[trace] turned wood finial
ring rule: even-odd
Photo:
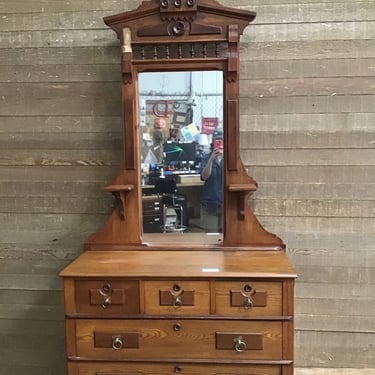
[[[122,52],[125,53],[130,53],[132,52],[131,39],[131,32],[130,28],[126,27],[125,26],[122,30],[122,37],[123,35],[122,41],[123,39],[122,48]]]

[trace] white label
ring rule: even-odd
[[[202,272],[220,272],[220,269],[218,268],[202,268]]]

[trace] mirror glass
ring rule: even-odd
[[[140,151],[142,191],[143,235],[161,233],[173,237],[172,233],[207,234],[221,237],[223,232],[222,206],[223,202],[223,167],[222,163],[223,147],[223,73],[219,71],[171,71],[166,72],[144,72],[139,74],[139,107]]]

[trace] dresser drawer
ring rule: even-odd
[[[144,196],[142,199],[142,206],[143,214],[150,213],[148,214],[159,213],[161,214],[162,210],[162,203],[160,198],[159,197],[151,196]]]
[[[252,365],[240,364],[236,365],[232,364],[207,364],[175,363],[98,363],[91,362],[87,363],[78,363],[68,362],[69,373],[76,375],[173,375],[177,374],[188,375],[282,375],[282,369],[280,365]]]
[[[98,360],[143,359],[155,358],[160,359],[182,359],[238,360],[258,359],[262,360],[282,360],[282,323],[277,321],[245,321],[213,320],[190,320],[179,319],[173,320],[143,319],[141,320],[76,320],[77,355],[81,357],[94,358]]]
[[[278,316],[282,315],[282,282],[264,282],[247,280],[241,281],[235,281],[219,281],[215,282],[215,301],[216,315],[225,316]]]
[[[112,314],[135,314],[140,312],[139,281],[125,280],[80,280],[75,282],[75,305],[77,313],[90,313],[108,316]]]
[[[143,233],[162,233],[163,231],[163,217],[159,215],[144,215],[143,218]]]
[[[152,315],[208,315],[210,312],[210,291],[209,282],[203,281],[190,281],[177,280],[173,281],[144,281],[145,305],[145,313]]]

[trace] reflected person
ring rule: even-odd
[[[212,139],[211,152],[203,156],[201,163],[201,171],[200,176],[204,183],[201,196],[200,217],[200,227],[207,232],[216,233],[222,233],[223,229],[223,159],[223,134],[222,130],[215,130]]]

